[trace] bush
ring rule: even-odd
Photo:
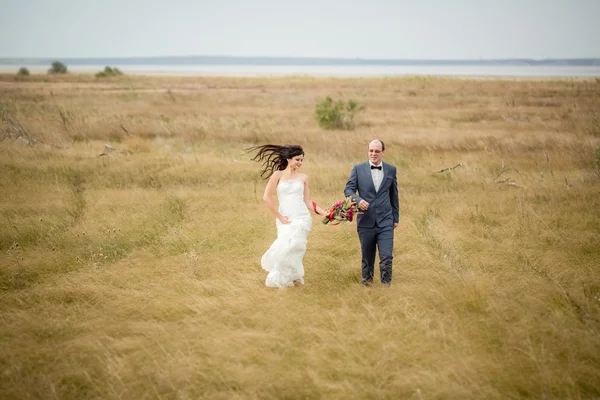
[[[29,76],[30,74],[29,70],[25,67],[21,67],[18,71],[17,74],[19,76]]]
[[[357,113],[365,109],[365,105],[360,105],[353,100],[350,100],[346,103],[340,100],[334,102],[332,98],[328,96],[316,106],[315,117],[320,126],[325,129],[342,129],[349,130],[354,129],[355,125],[354,118]]]
[[[48,73],[53,74],[65,74],[67,73],[67,69],[66,65],[59,61],[56,61],[52,62],[51,67],[48,71]]]
[[[123,73],[117,68],[111,68],[110,66],[106,66],[104,70],[96,73],[95,76],[99,78],[106,77],[110,77],[123,75]]]

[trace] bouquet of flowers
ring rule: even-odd
[[[343,222],[347,223],[352,221],[355,215],[360,211],[357,205],[351,197],[347,197],[344,201],[339,202],[332,206],[321,223],[326,224],[330,223],[334,226]]]

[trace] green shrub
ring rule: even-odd
[[[342,129],[349,130],[354,129],[355,125],[354,118],[357,113],[365,109],[365,105],[359,105],[355,100],[350,100],[346,103],[339,99],[336,103],[332,98],[328,96],[316,106],[315,117],[320,126],[325,129]]]
[[[67,66],[61,62],[59,61],[56,61],[52,62],[51,67],[48,71],[49,74],[66,74],[67,72]]]
[[[106,77],[110,77],[123,75],[123,73],[117,68],[111,68],[110,66],[106,66],[104,70],[96,73],[95,76],[99,78]]]
[[[20,76],[26,76],[30,75],[30,74],[29,70],[25,67],[22,67],[18,70],[17,75]]]

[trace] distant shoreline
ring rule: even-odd
[[[118,68],[127,75],[136,76],[231,77],[292,77],[290,76],[349,78],[374,78],[419,76],[465,78],[494,79],[498,78],[523,79],[600,78],[600,66],[554,65],[549,66],[541,65],[537,66],[527,65],[480,65],[476,66],[462,65],[419,65],[405,66],[377,65],[317,65],[194,65],[187,64],[173,65],[138,65],[104,64],[88,65],[70,64],[65,62],[70,73],[75,74],[94,74],[103,70],[106,65]],[[50,65],[32,65],[28,64],[10,65],[4,65],[0,64],[0,73],[9,74],[15,74],[22,65],[29,70],[31,74],[46,74]]]
[[[21,67],[27,67],[31,73],[45,73],[53,61],[62,61],[72,73],[96,73],[108,66],[119,69],[129,75],[174,76],[278,77],[293,76],[338,77],[389,77],[408,76],[468,77],[549,78],[582,77],[600,77],[600,58],[551,59],[537,60],[533,59],[447,60],[331,58],[279,57],[188,56],[159,57],[51,58],[0,58],[0,73],[15,73]]]

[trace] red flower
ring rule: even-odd
[[[346,214],[346,215],[348,222],[352,222],[354,212],[353,209],[349,209]]]

